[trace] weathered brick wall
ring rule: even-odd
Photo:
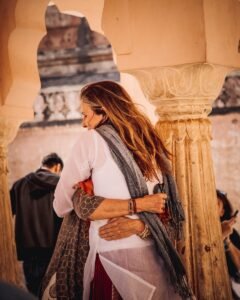
[[[113,60],[112,49],[107,39],[101,34],[91,31],[86,19],[61,13],[58,10],[56,6],[49,6],[46,12],[46,23],[47,33],[42,40],[38,49],[38,65],[41,82],[41,89],[39,94],[34,103],[35,122],[49,122],[59,120],[79,119],[79,92],[82,86],[89,82],[101,80],[119,80],[120,76],[116,66]]]

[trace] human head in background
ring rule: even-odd
[[[221,219],[221,222],[226,220],[230,220],[232,216],[233,212],[233,209],[231,204],[228,198],[226,193],[217,189],[216,191],[218,203],[220,219]]]
[[[92,129],[107,122],[112,124],[112,125],[118,133],[125,144],[132,153],[145,178],[150,180],[155,178],[155,172],[156,168],[161,170],[164,173],[169,173],[171,172],[165,158],[169,156],[169,153],[164,146],[162,142],[159,134],[154,128],[148,117],[141,111],[140,111],[127,92],[120,84],[112,81],[103,81],[86,85],[82,90],[80,96],[82,101],[81,105],[81,109],[83,116],[83,126]]]
[[[55,153],[51,153],[47,155],[42,159],[42,166],[41,168],[49,170],[51,172],[59,175],[60,174],[62,170],[64,165],[62,159]]]

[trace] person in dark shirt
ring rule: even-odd
[[[33,294],[37,296],[40,287],[41,281],[45,273],[53,252],[61,224],[62,219],[57,216],[53,209],[53,201],[55,188],[59,180],[59,176],[63,166],[63,160],[55,153],[51,153],[43,158],[42,165],[38,170],[27,175],[15,182],[11,188],[10,193],[12,212],[15,217],[15,239],[16,243],[18,260],[23,261],[23,269],[28,290]]]
[[[236,222],[237,215],[238,211],[234,212],[231,204],[228,198],[226,193],[219,190],[216,190],[218,202],[219,212],[221,224],[223,241],[224,241],[224,246],[227,264],[229,276],[230,276],[232,291],[232,295],[234,300],[240,300],[240,236],[236,229],[233,227]]]

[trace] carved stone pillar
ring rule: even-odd
[[[19,283],[19,272],[17,262],[13,229],[13,220],[11,212],[11,208],[9,196],[9,191],[7,173],[8,175],[7,160],[7,145],[9,144],[16,134],[19,124],[10,121],[5,118],[0,116],[0,279],[5,281],[10,282],[17,284]]]
[[[207,116],[211,110],[211,104],[220,91],[225,76],[229,70],[223,67],[206,64],[193,64],[176,67],[167,67],[144,70],[130,71],[139,80],[145,94],[153,104],[157,107],[156,111],[159,117],[157,127],[165,144],[172,154],[173,169],[186,215],[186,220],[184,229],[185,239],[178,245],[179,251],[182,256],[186,266],[191,284],[198,299],[209,300],[231,299],[231,294],[226,264],[216,199],[215,184],[210,142],[211,138],[211,125]]]

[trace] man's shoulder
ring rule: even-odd
[[[15,187],[21,185],[23,183],[28,181],[31,176],[33,176],[34,172],[31,172],[26,175],[20,178],[13,183],[12,187]]]

